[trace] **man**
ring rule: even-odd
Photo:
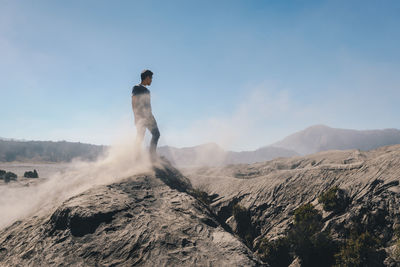
[[[145,87],[151,85],[153,73],[149,70],[143,70],[141,74],[141,83],[133,87],[132,92],[132,108],[134,113],[135,123],[137,130],[136,144],[139,146],[141,145],[144,137],[146,128],[151,132],[152,136],[150,147],[150,155],[152,160],[156,160],[156,149],[160,134],[156,121],[152,113],[151,107],[150,96],[150,91]]]

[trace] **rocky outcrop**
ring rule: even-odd
[[[29,218],[18,222],[0,231],[0,266],[6,266],[195,266],[258,266],[262,263],[254,257],[252,251],[224,226],[205,204],[188,193],[193,193],[190,181],[166,163],[147,173],[130,177],[117,183],[93,188],[69,199],[46,216]]]
[[[285,159],[278,159],[262,163],[234,165],[217,168],[203,168],[186,170],[185,174],[192,182],[195,187],[203,188],[208,194],[216,195],[210,205],[211,209],[223,220],[234,227],[235,225],[232,206],[238,204],[248,209],[251,219],[253,230],[257,235],[252,242],[256,249],[262,239],[273,240],[286,235],[293,226],[293,215],[296,208],[306,203],[312,203],[322,214],[323,231],[330,233],[335,241],[344,242],[354,230],[370,233],[379,239],[380,243],[379,248],[384,252],[385,264],[389,266],[395,266],[397,258],[393,253],[398,238],[395,233],[400,225],[400,145],[396,145],[365,152],[355,150],[322,152],[308,156]],[[334,187],[341,189],[335,193],[339,202],[338,208],[328,211],[323,210],[323,204],[318,201],[319,196],[323,193]]]

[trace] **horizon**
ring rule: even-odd
[[[306,128],[283,137],[276,142],[259,146],[254,149],[242,150],[238,150],[226,149],[219,144],[215,142],[210,142],[195,144],[191,146],[174,146],[166,144],[165,145],[161,145],[158,147],[171,147],[181,149],[189,148],[208,145],[213,144],[211,145],[216,145],[220,148],[228,152],[239,152],[254,151],[262,148],[269,147],[274,147],[274,144],[283,140],[297,133],[305,131],[311,129],[309,128],[321,127],[338,130],[361,131],[384,131],[391,130],[400,131],[400,129],[394,128],[372,129],[363,129],[365,130],[352,129],[336,128],[321,124],[312,125],[307,127]],[[21,139],[9,138],[0,136],[0,141],[4,141],[27,142],[60,142],[79,143],[89,145],[102,146],[109,147],[113,144],[98,144],[82,142],[78,141],[62,140],[33,140]]]
[[[68,2],[36,1],[2,1],[0,11],[0,93],[2,97],[1,136],[5,138],[50,141],[62,140],[100,145],[110,145],[123,136],[136,135],[130,101],[132,85],[139,83],[140,72],[147,67],[154,72],[153,84],[149,88],[152,94],[152,108],[161,132],[160,146],[188,147],[206,143],[216,143],[227,151],[248,151],[272,144],[289,135],[315,125],[324,124],[332,128],[362,130],[387,129],[399,129],[400,69],[400,16],[400,1],[387,1],[384,5],[371,1],[353,1],[344,3],[336,1],[312,1],[304,3],[229,1],[210,2],[174,1],[166,3],[159,1],[138,2],[124,1],[113,3],[102,1]]]

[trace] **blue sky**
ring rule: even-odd
[[[400,128],[400,29],[400,1],[194,1],[22,1],[0,0],[0,96],[1,102],[0,137],[34,140],[58,140],[77,141],[109,145],[122,136],[135,133],[131,103],[131,87],[138,82],[141,70],[148,67],[155,73],[151,87],[153,111],[161,131],[160,145],[187,146],[214,141],[228,149],[239,150],[254,149],[277,141],[289,134],[315,124],[324,124],[337,128],[366,129]]]

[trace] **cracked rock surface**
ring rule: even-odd
[[[224,167],[214,167],[191,169],[186,169],[185,174],[191,181],[194,187],[201,188],[214,197],[210,207],[219,217],[229,225],[233,225],[232,206],[238,203],[250,211],[252,224],[257,235],[253,242],[255,247],[261,238],[274,239],[285,234],[292,225],[294,210],[301,205],[310,202],[323,213],[324,230],[330,231],[333,237],[338,240],[343,240],[348,237],[351,227],[361,227],[377,236],[382,242],[382,248],[387,252],[385,264],[389,266],[396,266],[392,257],[392,253],[396,240],[395,229],[400,226],[400,145],[392,145],[369,151],[350,150],[342,151],[327,151],[305,156],[289,158],[282,158],[260,163],[231,165]],[[335,186],[345,191],[349,201],[345,209],[337,213],[323,211],[322,204],[318,202],[318,195]]]
[[[0,231],[0,266],[147,266],[257,266],[261,265],[250,250],[235,236],[223,228],[215,217],[204,204],[184,191],[191,187],[190,182],[172,167],[166,165],[164,169],[155,169],[155,172],[134,176],[117,183],[95,187],[66,201],[46,216],[37,216],[19,221]]]

